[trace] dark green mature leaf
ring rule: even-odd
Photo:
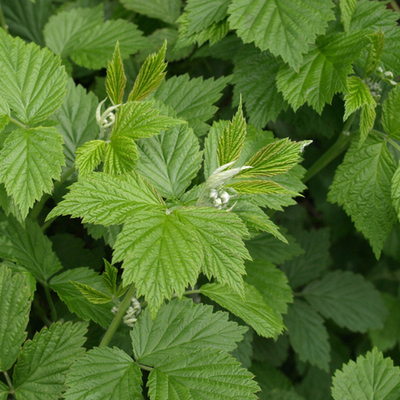
[[[94,173],[87,177],[81,179],[72,185],[69,193],[65,196],[64,200],[55,207],[48,215],[47,219],[61,215],[70,215],[73,217],[81,217],[84,222],[90,222],[107,226],[124,223],[128,216],[140,210],[147,210],[151,209],[155,210],[165,209],[165,205],[162,199],[150,184],[134,172],[131,172],[120,176],[113,176],[103,173]]]
[[[194,135],[193,130],[185,125],[178,125],[173,128],[157,136],[140,140],[137,144],[139,149],[140,157],[136,169],[140,173],[157,189],[161,196],[171,199],[179,199],[182,195],[200,168],[202,160],[202,155],[197,137]]]
[[[199,349],[217,349],[223,351],[230,351],[236,348],[236,342],[240,342],[247,329],[234,322],[228,321],[228,313],[222,312],[213,313],[213,307],[206,305],[193,303],[189,298],[182,301],[175,299],[162,307],[153,322],[149,311],[145,310],[131,332],[133,350],[136,360],[140,363],[147,365],[157,365],[160,359],[166,356],[170,357],[180,354],[190,354]]]
[[[391,192],[391,181],[396,167],[392,156],[388,150],[385,142],[375,137],[369,136],[361,147],[357,149],[357,145],[354,141],[346,154],[343,162],[336,171],[335,177],[328,196],[329,201],[342,205],[347,214],[351,217],[357,230],[361,231],[369,241],[376,257],[379,258],[384,243],[394,224],[396,214],[392,205]]]
[[[385,101],[383,105],[382,114],[382,123],[384,127],[386,133],[391,137],[395,139],[400,139],[400,116],[398,111],[400,107],[400,87],[399,85],[390,91],[389,95]]]
[[[47,399],[58,399],[65,388],[65,379],[71,365],[84,354],[84,349],[82,346],[86,339],[84,336],[87,331],[87,324],[79,322],[75,324],[68,322],[64,324],[58,322],[53,324],[49,328],[44,327],[40,332],[36,333],[33,339],[26,342],[20,354],[14,371],[13,382],[17,398],[31,400],[42,400],[45,392]]]
[[[247,283],[244,284],[245,292],[245,299],[241,299],[234,291],[227,286],[224,286],[218,283],[204,284],[200,289],[201,293],[205,295],[248,323],[259,335],[266,337],[276,337],[281,333],[284,328],[281,318],[279,318],[271,307],[264,302],[263,298],[255,287]]]
[[[306,287],[303,292],[304,296],[311,306],[321,313],[326,318],[332,318],[339,326],[344,327],[357,332],[365,332],[369,329],[376,328],[381,328],[387,313],[386,307],[380,297],[379,293],[370,282],[366,281],[361,275],[356,275],[350,272],[335,271],[326,274],[321,280],[313,282]]]
[[[113,258],[113,262],[123,261],[123,282],[125,286],[134,282],[137,289],[137,296],[145,295],[153,319],[165,298],[170,299],[175,292],[180,297],[189,285],[194,286],[197,280],[203,257],[203,252],[193,228],[180,222],[174,213],[168,213],[164,211],[143,211],[134,215],[127,220],[114,246],[115,250]]]
[[[365,357],[360,355],[355,362],[351,360],[349,363],[343,366],[342,371],[338,370],[333,378],[332,385],[332,395],[335,400],[363,400],[367,398],[385,400],[394,400],[400,397],[400,367],[393,367],[393,361],[389,358],[384,358],[382,353],[379,352],[375,347],[372,352],[368,352]]]
[[[198,350],[189,356],[185,354],[168,359],[157,365],[150,373],[148,383],[149,391],[149,395],[152,400],[164,400],[168,399],[181,400],[190,400],[205,399],[209,400],[232,399],[237,399],[239,398],[244,400],[257,399],[257,396],[253,394],[259,390],[257,383],[252,379],[253,375],[245,369],[240,367],[240,365],[234,358],[227,354],[219,351],[207,349],[208,350]]]
[[[244,334],[243,341],[239,342],[237,348],[233,350],[230,354],[240,362],[243,367],[248,369],[252,365],[252,361],[253,349],[252,345],[254,334],[254,330],[250,329]]]
[[[0,382],[0,400],[7,400],[8,396],[10,392],[10,388],[5,384],[6,383]]]
[[[0,309],[2,310],[0,314],[0,371],[8,371],[14,364],[20,351],[20,347],[26,338],[26,334],[25,330],[29,321],[30,301],[30,291],[26,284],[25,279],[22,274],[15,274],[12,278],[10,269],[4,265],[0,265]]]
[[[46,281],[63,267],[52,249],[52,244],[48,237],[44,235],[38,224],[29,219],[25,220],[25,228],[16,220],[11,215],[6,219],[5,217],[0,224],[0,257],[15,262],[22,268],[41,280]]]
[[[65,400],[85,400],[91,398],[100,398],[104,400],[142,400],[142,373],[139,366],[123,351],[117,348],[100,347],[102,348],[94,348],[90,350],[72,366],[66,382],[69,388],[64,395]]]
[[[397,167],[392,179],[391,189],[392,203],[398,218],[400,219],[400,167]]]
[[[114,52],[112,60],[108,63],[107,72],[106,85],[105,83],[107,93],[109,97],[114,105],[121,104],[123,100],[125,86],[127,81],[126,77],[124,73],[124,68],[122,60],[118,42],[117,43]]]
[[[395,75],[399,75],[400,71],[400,55],[398,51],[397,45],[399,41],[400,37],[400,32],[397,28],[397,26],[393,26],[390,30],[385,31],[385,45],[384,50],[381,57],[381,61],[386,71],[392,71]],[[397,20],[397,16],[394,12],[393,14]]]
[[[315,365],[328,372],[328,367],[330,360],[330,345],[328,339],[328,333],[323,323],[323,320],[316,311],[303,301],[295,299],[293,304],[289,305],[288,313],[284,318],[284,322],[289,331],[289,338],[291,345],[302,361]]]
[[[357,6],[357,0],[340,0],[340,4],[341,18],[340,18],[346,32],[349,31],[352,18],[352,17]]]
[[[324,33],[329,21],[334,19],[333,4],[330,0],[291,0],[283,2],[276,0],[233,0],[228,9],[230,14],[229,21],[231,28],[236,29],[239,37],[246,43],[253,42],[262,50],[269,50],[276,56],[281,56],[283,60],[296,70],[298,70],[303,59],[303,54],[307,52],[310,44],[314,43],[317,36]]]

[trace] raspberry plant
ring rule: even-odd
[[[118,2],[94,0],[2,0],[0,4],[0,305],[0,399],[32,400],[57,399],[169,400],[220,399],[325,400],[400,399],[400,314],[399,285],[400,149],[400,53],[397,2],[370,0],[122,0]]]

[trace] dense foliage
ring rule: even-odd
[[[400,52],[399,7],[395,1],[361,0],[0,0],[0,25],[0,382],[0,400],[112,399],[191,400],[249,399],[288,400],[395,400],[400,398],[400,276],[398,266],[400,262]]]

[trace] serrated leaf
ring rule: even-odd
[[[40,332],[36,333],[33,339],[26,342],[18,358],[13,377],[13,383],[15,390],[16,397],[31,400],[42,400],[45,392],[48,399],[58,399],[65,388],[65,379],[71,365],[84,354],[84,349],[82,346],[86,339],[84,336],[87,331],[87,324],[79,322],[75,324],[68,322],[64,324],[58,322],[53,324],[49,328],[44,327]]]
[[[50,282],[50,287],[55,291],[71,312],[75,313],[84,320],[88,321],[92,320],[107,329],[111,323],[114,315],[111,313],[112,303],[104,304],[91,304],[70,281],[79,282],[101,291],[106,292],[106,287],[100,276],[93,270],[86,267],[81,267],[68,270],[54,277]]]
[[[368,352],[365,357],[360,355],[355,362],[351,360],[349,363],[343,366],[342,370],[337,370],[332,381],[332,397],[336,400],[362,400],[368,398],[374,398],[382,400],[394,400],[400,396],[400,367],[393,367],[393,361],[389,358],[384,358],[382,353],[379,352],[375,347],[372,352]]]
[[[0,400],[7,400],[8,396],[10,392],[10,388],[5,384],[6,383],[0,382]]]
[[[88,231],[89,235],[91,235],[94,239],[98,239],[103,238],[106,245],[113,247],[117,236],[122,229],[122,225],[113,225],[105,227],[104,226],[87,223],[88,224],[83,224]]]
[[[362,49],[370,42],[364,32],[356,32],[332,34],[319,38],[315,47],[305,56],[298,72],[287,66],[280,68],[277,77],[277,88],[283,93],[283,97],[287,100],[295,111],[302,105],[307,102],[310,106],[320,114],[326,103],[330,104],[335,93],[346,91],[347,77],[353,70],[351,65],[354,60],[358,58]]]
[[[373,74],[379,65],[384,50],[385,42],[385,35],[383,31],[379,30],[380,31],[374,33],[370,35],[371,45],[366,63],[365,70],[365,76],[367,77]]]
[[[73,217],[81,217],[84,222],[89,222],[104,225],[118,225],[124,223],[130,215],[135,213],[140,210],[155,210],[165,209],[165,205],[162,199],[148,182],[142,178],[135,172],[133,171],[128,174],[117,176],[113,176],[103,173],[94,173],[87,177],[84,177],[70,187],[71,189],[62,202],[57,205],[49,214],[46,219],[61,215],[70,215]]]
[[[117,41],[114,51],[112,60],[108,64],[107,71],[106,86],[106,90],[109,97],[114,105],[121,104],[123,100],[124,91],[126,83],[126,77],[124,73],[124,68],[119,48],[119,44]]]
[[[400,71],[400,55],[397,50],[397,44],[399,40],[400,36],[400,32],[397,28],[397,22],[396,25],[389,30],[385,30],[385,41],[384,46],[385,44],[384,50],[381,57],[381,62],[386,71],[392,71],[396,75],[398,75]],[[395,17],[397,21],[396,13],[392,13]]]
[[[385,318],[387,314],[386,308],[380,297],[379,293],[370,282],[366,281],[361,275],[357,275],[350,272],[334,271],[326,274],[321,280],[312,282],[303,291],[304,296],[311,306],[319,312],[326,318],[332,318],[339,326],[344,327],[356,332],[365,332],[369,329],[382,327]]]
[[[165,70],[168,64],[164,61],[165,59],[167,46],[167,42],[165,41],[158,53],[154,53],[148,56],[142,66],[137,77],[136,78],[134,86],[128,97],[128,101],[139,101],[145,98],[160,85],[164,78],[166,73]]]
[[[240,180],[226,185],[226,187],[231,187],[236,191],[241,194],[285,194],[293,196],[299,195],[296,193],[288,190],[282,186],[273,181],[263,180],[254,180],[242,181]]]
[[[241,318],[247,323],[260,335],[266,337],[276,337],[281,333],[284,328],[283,323],[270,306],[265,303],[261,295],[255,287],[245,282],[244,284],[245,292],[245,300],[241,299],[234,291],[227,286],[224,286],[218,283],[213,283],[204,285],[200,288],[200,292],[219,304],[237,316]]]
[[[25,228],[16,220],[11,215],[0,223],[0,255],[3,259],[13,261],[40,280],[46,281],[62,268],[61,263],[52,249],[52,244],[48,237],[44,235],[38,224],[29,219],[25,220]]]
[[[247,329],[234,322],[228,320],[228,314],[221,311],[214,313],[211,306],[193,303],[193,301],[188,299],[180,300],[175,299],[162,306],[154,321],[152,319],[149,311],[145,310],[140,317],[131,332],[132,344],[135,358],[139,363],[147,365],[159,365],[162,358],[185,354],[189,355],[199,349],[230,351],[236,348],[236,342],[240,342]]]
[[[108,174],[115,175],[121,174],[132,171],[138,158],[138,150],[134,139],[130,137],[120,135],[112,137],[106,146],[104,160],[103,171]]]
[[[0,97],[0,132],[6,127],[10,120],[10,108],[6,100],[1,96]]]
[[[303,301],[299,300],[295,298],[293,304],[289,305],[288,312],[284,318],[284,322],[289,331],[289,337],[290,343],[295,351],[299,356],[300,360],[315,365],[327,372],[330,360],[330,345],[328,339],[328,333],[323,323],[323,320],[316,311]]]
[[[245,274],[244,259],[251,259],[242,240],[248,233],[245,226],[235,214],[209,207],[194,207],[190,208],[180,208],[175,211],[178,217],[186,226],[190,226],[193,231],[193,235],[197,237],[203,250],[204,258],[201,270],[210,280],[213,276],[222,284],[226,284],[235,292],[241,296],[244,296],[243,275]]]
[[[98,290],[94,289],[88,285],[78,282],[70,281],[90,303],[95,304],[105,304],[110,302],[114,299],[112,297]]]
[[[122,3],[126,8],[148,16],[148,17],[153,18],[159,19],[169,24],[173,24],[176,20],[180,14],[181,4],[181,0],[171,0],[167,1],[161,0],[121,0]]]
[[[340,18],[346,32],[350,30],[350,25],[354,11],[355,11],[357,4],[357,0],[340,0],[339,7],[340,5],[341,16]]]
[[[104,159],[105,154],[106,150],[106,142],[102,140],[93,140],[84,143],[83,145],[76,150],[76,158],[75,162],[81,176],[87,175],[97,168]]]
[[[276,76],[283,63],[280,59],[275,57],[270,52],[262,52],[254,46],[246,45],[239,51],[234,60],[234,74],[232,82],[235,83],[234,90],[235,99],[242,94],[245,107],[249,117],[249,123],[254,125],[258,128],[263,128],[270,120],[275,121],[281,110],[287,110],[287,104],[282,95],[278,90],[276,84]]]
[[[398,166],[392,178],[391,189],[392,203],[396,213],[397,213],[398,218],[400,219],[400,169]]]
[[[108,292],[113,296],[116,292],[116,284],[118,273],[118,272],[117,268],[112,265],[106,260],[104,260],[105,270],[102,275],[102,279],[107,288]]]
[[[91,398],[100,398],[106,400],[142,400],[142,373],[139,366],[123,351],[117,348],[100,347],[102,348],[94,348],[90,350],[72,366],[66,382],[69,388],[63,397],[68,400],[83,400]]]
[[[258,398],[253,393],[259,390],[257,383],[252,379],[253,375],[245,369],[240,367],[240,365],[234,358],[227,354],[216,350],[198,350],[189,356],[185,355],[177,356],[171,359],[166,360],[162,365],[157,365],[150,373],[148,383],[149,391],[149,395],[152,400],[195,400],[199,399],[218,400],[222,398],[229,399],[239,399],[248,400]]]
[[[181,296],[188,285],[192,286],[196,283],[203,257],[202,250],[193,228],[184,224],[172,213],[168,214],[164,211],[141,211],[141,213],[133,215],[125,224],[122,231],[118,236],[114,249],[113,262],[123,261],[123,282],[125,286],[134,281],[137,288],[137,296],[144,295],[153,318],[155,317],[161,305],[165,298],[170,299],[174,292]]]
[[[63,140],[61,134],[53,127],[37,127],[39,128],[21,129],[15,130],[8,136],[0,153],[0,181],[4,183],[8,194],[12,196],[20,209],[23,217],[28,214],[29,208],[33,206],[34,202],[40,198],[44,192],[51,193],[53,186],[53,179],[59,179],[61,171],[61,166],[64,165],[64,159],[62,147]]]
[[[179,199],[190,184],[191,181],[196,175],[201,166],[202,159],[202,155],[197,137],[194,135],[193,130],[185,125],[178,125],[173,128],[156,136],[140,140],[137,144],[138,146],[140,155],[136,170],[144,176],[157,190],[161,196],[171,199]]]
[[[385,101],[383,105],[382,112],[382,123],[384,127],[386,133],[391,137],[395,139],[400,139],[400,117],[398,111],[400,107],[400,86],[398,85],[390,91],[389,95]]]
[[[231,28],[236,30],[239,37],[246,43],[252,42],[263,51],[268,49],[276,56],[281,56],[283,60],[296,70],[298,70],[303,59],[303,54],[309,50],[309,44],[313,44],[317,36],[324,33],[329,21],[334,19],[333,4],[330,0],[308,0],[304,1],[292,0],[284,2],[276,0],[233,0],[228,9],[230,14],[229,21]]]
[[[244,335],[243,341],[239,342],[237,348],[233,350],[230,354],[239,361],[244,368],[250,368],[252,361],[253,349],[252,345],[254,334],[253,330],[249,329]]]
[[[394,161],[384,142],[370,135],[361,147],[357,149],[357,145],[354,141],[345,156],[343,162],[336,171],[335,177],[328,195],[328,200],[342,205],[347,214],[351,217],[357,230],[361,231],[369,241],[376,257],[379,258],[384,243],[393,226],[395,218],[395,211],[392,205],[391,192],[391,181],[396,168]]]
[[[21,346],[26,338],[26,334],[25,330],[29,321],[30,301],[30,292],[25,282],[25,278],[20,274],[11,275],[11,270],[4,265],[0,265],[0,307],[2,311],[0,314],[0,371],[8,371],[14,364],[20,351]]]
[[[375,104],[368,104],[370,105],[365,105],[362,107],[360,119],[360,134],[358,146],[360,147],[363,144],[371,130],[373,129],[375,121],[376,113],[375,108]]]
[[[65,95],[66,75],[63,67],[60,66],[60,59],[47,49],[41,49],[34,44],[27,44],[18,38],[12,38],[2,30],[0,33],[1,40],[0,51],[0,68],[1,72],[0,81],[0,94],[5,99],[20,121],[32,124],[40,122],[44,120],[59,108]]]

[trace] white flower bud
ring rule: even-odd
[[[217,190],[213,189],[211,189],[210,192],[209,196],[211,199],[215,199],[218,198],[218,194]]]
[[[219,198],[218,198],[213,201],[213,205],[216,207],[220,206],[222,204],[222,200]]]
[[[392,72],[391,71],[387,71],[383,73],[384,77],[390,80],[393,80],[394,76]]]
[[[221,199],[223,204],[225,204],[229,202],[230,196],[226,191],[221,191],[220,194],[220,199]]]

